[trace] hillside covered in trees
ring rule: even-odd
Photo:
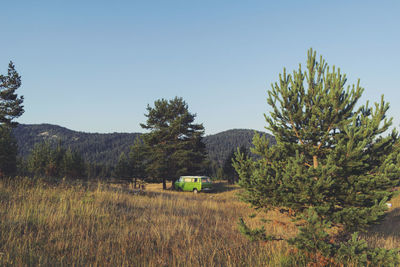
[[[128,155],[130,146],[133,145],[136,137],[141,135],[141,133],[90,133],[74,131],[60,126],[48,124],[19,124],[13,131],[18,144],[19,155],[25,158],[29,155],[36,143],[48,142],[55,145],[61,143],[63,147],[68,147],[82,155],[86,161],[101,164],[115,165],[122,151]],[[218,166],[222,165],[227,156],[238,147],[243,146],[247,148],[251,146],[253,136],[255,131],[248,129],[232,129],[217,134],[206,136],[203,140],[206,146],[208,156],[212,163]],[[271,139],[271,143],[275,143],[275,139],[270,135],[265,133],[259,132],[260,134],[264,134]]]
[[[237,148],[240,147],[250,148],[252,145],[252,141],[255,131],[247,129],[234,129],[225,131],[212,135],[206,136],[204,139],[208,153],[209,159],[214,162],[219,166],[221,166],[225,160],[232,152],[232,150],[236,151]],[[263,132],[257,131],[257,133],[261,135],[265,135],[267,139],[270,139],[270,144],[275,144],[276,142],[273,136]]]
[[[85,160],[90,162],[102,164],[109,164],[113,165],[116,163],[121,152],[129,153],[129,146],[133,144],[136,137],[140,135],[139,133],[112,133],[106,134],[81,132],[70,130],[64,127],[48,124],[33,124],[29,125],[25,124],[19,124],[13,131],[14,135],[17,140],[18,145],[19,155],[25,158],[29,155],[36,143],[48,142],[55,145],[61,142],[62,146],[70,148],[82,155]]]

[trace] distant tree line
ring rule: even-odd
[[[110,177],[113,173],[118,176],[114,171],[123,152],[125,158],[128,158],[132,146],[137,138],[141,137],[141,133],[112,133],[108,134],[88,133],[73,131],[59,126],[47,124],[41,124],[29,125],[21,124],[12,130],[18,145],[18,154],[22,160],[26,161],[33,150],[36,144],[47,143],[54,149],[61,143],[64,148],[69,149],[81,155],[84,160],[87,167],[86,173],[88,178],[102,178]],[[209,136],[205,136],[202,140],[206,146],[206,151],[208,162],[209,163],[205,174],[217,179],[232,179],[231,171],[226,172],[222,169],[228,164],[231,165],[233,153],[240,147],[249,150],[255,131],[247,129],[233,129]],[[259,134],[264,135],[274,143],[273,137],[265,133],[259,132]]]
[[[111,177],[123,179],[132,179],[136,185],[138,179],[145,180],[157,181],[156,174],[151,168],[150,162],[152,156],[148,145],[147,147],[139,135],[132,144],[128,146],[128,153],[122,151],[119,156],[116,164],[105,164],[87,161],[82,154],[60,141],[56,145],[54,141],[46,140],[35,144],[26,158],[21,157],[17,158],[17,174],[21,176],[42,177],[55,178],[60,177],[86,179],[107,179]],[[237,149],[232,148],[222,164],[211,162],[206,157],[200,171],[188,170],[183,174],[196,173],[194,174],[208,175],[215,178],[223,178],[227,180],[231,183],[236,183],[239,177],[232,166],[232,160],[234,159]],[[249,150],[246,146],[242,146],[238,149],[243,153],[249,154]],[[16,142],[13,147],[16,149]],[[203,151],[205,156],[207,151]],[[188,161],[193,161],[189,157]]]
[[[27,172],[27,173],[37,177],[46,177],[57,178],[61,177],[74,178],[82,178],[86,176],[85,163],[80,154],[70,149],[66,149],[60,144],[54,148],[48,143],[42,143],[40,144],[36,144],[28,158],[27,163],[25,168],[21,168]]]
[[[96,164],[85,161],[80,153],[71,149],[72,148],[64,146],[60,141],[56,146],[48,142],[36,143],[26,160],[19,156],[17,163],[17,175],[22,176],[34,177],[51,178],[87,179],[100,179],[111,178],[113,167],[109,165]]]
[[[66,128],[55,125],[45,124],[39,124],[31,125],[19,124],[13,131],[18,144],[19,155],[26,159],[34,147],[36,143],[48,142],[55,148],[61,140],[64,147],[68,147],[81,154],[86,161],[106,165],[115,165],[121,152],[128,153],[130,147],[134,142],[137,137],[141,135],[140,133],[112,133],[104,134],[73,131]]]

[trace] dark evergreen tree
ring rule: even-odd
[[[217,169],[216,167],[215,173],[216,179],[222,179],[224,178],[224,174],[223,169],[222,167],[218,167]]]
[[[28,165],[27,161],[23,158],[19,156],[17,157],[16,168],[16,175],[20,177],[28,177],[30,174],[28,169]]]
[[[231,152],[225,160],[222,169],[224,178],[227,179],[230,184],[233,184],[239,181],[239,177],[233,165],[235,157],[235,153],[236,153],[234,149],[232,149]],[[249,154],[248,149],[244,146],[241,146],[238,152],[243,154],[245,158],[249,156]]]
[[[85,163],[81,155],[77,152],[70,149],[67,149],[64,155],[63,159],[64,171],[63,173],[65,177],[70,178],[77,179],[86,177],[85,172]]]
[[[119,159],[114,171],[114,176],[117,178],[124,178],[124,179],[133,177],[132,176],[132,172],[131,167],[129,163],[129,161],[124,152],[123,151],[120,155]]]
[[[359,84],[345,87],[347,79],[336,67],[329,68],[322,57],[317,62],[316,53],[310,49],[308,53],[307,67],[305,73],[300,65],[298,70],[289,75],[284,71],[268,93],[268,103],[272,108],[269,116],[265,116],[269,129],[276,139],[277,145],[269,147],[265,138],[257,136],[253,139],[254,148],[251,152],[260,156],[258,160],[248,159],[239,153],[234,165],[240,177],[239,183],[245,190],[244,199],[256,208],[266,209],[276,207],[286,208],[294,218],[306,223],[299,228],[298,236],[288,241],[303,251],[315,254],[319,253],[327,257],[358,262],[362,265],[383,258],[387,260],[383,265],[396,262],[397,254],[393,251],[368,249],[362,241],[358,240],[356,234],[350,239],[351,232],[364,231],[370,225],[380,220],[387,209],[386,202],[395,195],[391,189],[397,185],[400,176],[399,161],[399,139],[395,130],[384,136],[390,125],[392,120],[385,117],[389,106],[383,99],[372,108],[367,104],[356,108],[363,91]],[[339,229],[339,234],[328,229],[333,226]],[[242,230],[246,230],[245,225],[241,222]]]
[[[100,175],[102,171],[104,165],[100,164],[92,163],[86,163],[86,167],[87,177],[88,179],[103,178],[105,178]],[[108,175],[107,177],[109,177]]]
[[[86,178],[86,165],[83,159],[79,153],[70,149],[66,149],[59,143],[54,149],[49,142],[43,142],[45,143],[36,144],[28,158],[27,162],[29,171],[33,176],[38,177],[59,178],[63,177],[70,178]]]
[[[225,179],[227,179],[230,184],[233,184],[236,179],[235,178],[236,174],[236,170],[234,168],[232,164],[233,163],[232,160],[235,156],[235,151],[233,148],[230,153],[226,159],[225,160],[222,168],[223,170],[223,175]]]
[[[130,148],[129,157],[129,162],[131,170],[132,177],[134,178],[134,187],[136,188],[137,184],[137,180],[138,178],[143,179],[147,178],[146,167],[148,160],[149,152],[146,148],[141,139],[141,138],[138,137]]]
[[[112,174],[113,170],[111,166],[107,164],[103,164],[105,165],[101,165],[101,169],[99,174],[99,178],[104,179],[109,178],[107,177],[111,177],[111,172]]]
[[[21,86],[21,78],[15,69],[13,62],[10,62],[8,68],[8,75],[0,75],[0,125],[12,126],[16,126],[18,124],[12,120],[19,117],[24,113],[23,104],[23,96],[18,97],[15,91]]]
[[[8,68],[8,75],[0,75],[0,178],[4,176],[14,176],[16,172],[17,150],[16,141],[13,136],[10,128],[14,127],[18,124],[12,120],[22,115],[24,111],[22,104],[23,102],[23,96],[19,97],[15,92],[21,85],[21,78],[15,69],[14,63],[10,62]]]
[[[188,106],[182,98],[176,97],[170,101],[163,99],[155,101],[154,107],[147,106],[147,120],[146,124],[141,124],[141,127],[151,131],[143,135],[143,140],[149,151],[149,163],[147,168],[148,174],[154,178],[162,179],[164,189],[166,189],[166,179],[176,181],[180,175],[199,175],[204,173],[206,167],[206,153],[205,146],[202,140],[204,133],[204,128],[202,124],[195,124],[194,120],[196,116],[188,111]]]
[[[65,166],[63,166],[65,154],[66,154],[66,149],[65,149],[60,141],[55,149],[49,149],[50,151],[50,156],[48,165],[51,165],[48,167],[50,170],[49,177],[61,177],[65,176]]]
[[[36,177],[42,177],[46,176],[49,172],[47,171],[48,169],[48,164],[51,160],[51,147],[49,143],[39,143],[34,146],[34,148],[28,158],[28,169],[31,174]]]
[[[12,133],[10,128],[0,125],[0,178],[7,176],[13,176],[16,174],[17,168],[16,170],[17,164],[16,165],[17,158],[17,143]]]

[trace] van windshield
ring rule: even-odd
[[[208,183],[211,182],[209,178],[203,178],[200,180],[204,183]]]

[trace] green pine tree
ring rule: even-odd
[[[322,57],[317,61],[316,54],[311,48],[308,53],[306,71],[301,68],[288,75],[285,69],[277,82],[268,93],[268,104],[272,107],[269,116],[265,115],[268,130],[276,137],[277,145],[269,147],[265,137],[254,136],[252,152],[261,158],[257,160],[247,159],[239,152],[235,163],[235,167],[240,177],[239,184],[245,189],[244,200],[252,204],[255,208],[267,208],[280,207],[289,211],[294,218],[303,220],[307,224],[299,228],[299,235],[288,241],[300,249],[313,253],[321,253],[325,256],[358,260],[366,257],[371,263],[374,257],[368,248],[361,250],[347,250],[355,252],[347,258],[339,253],[347,251],[342,246],[349,246],[350,233],[365,230],[372,224],[382,219],[387,209],[385,203],[392,198],[394,194],[391,189],[397,185],[400,176],[399,159],[399,142],[397,132],[393,130],[385,136],[393,120],[385,118],[389,106],[383,99],[372,107],[367,104],[358,107],[357,105],[363,91],[359,84],[346,87],[347,78],[337,67],[329,68]],[[327,230],[334,225],[342,231],[335,236]],[[343,240],[338,243],[332,243],[331,240]],[[384,249],[379,253],[387,253]]]
[[[13,120],[21,116],[24,112],[23,105],[23,96],[18,97],[15,91],[21,86],[21,78],[15,69],[13,62],[10,62],[8,68],[8,75],[0,75],[0,125],[13,126],[18,125]]]
[[[86,177],[85,168],[85,163],[82,157],[79,153],[68,148],[65,153],[63,159],[63,164],[64,176],[67,178],[71,178],[75,179],[84,178]]]
[[[131,165],[130,167],[129,161],[124,152],[123,151],[120,155],[118,162],[115,168],[114,175],[115,177],[120,178],[131,178],[132,174]]]
[[[130,150],[128,158],[131,170],[131,173],[134,180],[134,186],[136,189],[137,183],[137,179],[143,179],[147,178],[146,167],[148,160],[149,151],[147,150],[145,145],[142,141],[140,137],[137,137],[134,142],[134,143],[130,148]]]
[[[45,142],[43,143],[37,143],[32,150],[28,158],[28,169],[31,174],[36,177],[44,177],[49,173],[48,170],[48,165],[51,160],[51,146],[49,143]]]
[[[11,129],[0,125],[0,179],[4,176],[13,176],[16,174],[17,168],[16,170],[17,164],[17,153],[18,151],[17,146],[17,142],[12,134]]]
[[[238,182],[239,178],[237,173],[233,165],[235,158],[235,154],[236,154],[235,150],[232,149],[230,153],[226,159],[225,160],[222,167],[224,179],[225,177],[231,185],[235,183]],[[249,151],[248,153],[248,149],[244,146],[241,146],[238,151],[238,152],[243,154],[245,156],[243,157],[248,157]]]
[[[223,176],[225,180],[226,178],[230,184],[233,184],[235,181],[236,170],[234,168],[232,164],[232,159],[236,158],[235,157],[235,151],[233,148],[227,157],[224,161],[222,168],[223,172]]]
[[[202,140],[204,133],[204,128],[202,124],[195,124],[194,121],[196,115],[189,112],[187,103],[181,98],[176,97],[170,101],[163,99],[155,101],[154,107],[147,106],[147,122],[140,127],[151,131],[142,136],[144,143],[148,148],[149,153],[149,162],[147,169],[148,174],[154,178],[162,179],[163,184],[163,188],[166,189],[166,183],[167,179],[173,182],[177,180],[181,175],[200,175],[204,173],[207,166],[205,145]]]
[[[52,174],[49,176],[55,178],[64,176],[63,161],[66,153],[66,149],[62,146],[62,144],[60,140],[55,149],[50,149],[50,153],[49,160],[50,162],[47,164],[50,165],[52,170]]]
[[[8,67],[8,71],[7,75],[0,75],[0,178],[4,176],[14,176],[16,172],[17,150],[16,142],[10,129],[18,124],[14,120],[23,114],[24,110],[22,105],[23,101],[23,96],[18,97],[18,96],[15,92],[21,85],[21,78],[15,69],[14,63],[10,62]]]
[[[69,178],[86,178],[86,165],[81,155],[77,152],[70,149],[66,149],[59,143],[54,149],[48,141],[43,143],[37,143],[28,157],[27,163],[29,172],[35,177],[58,178],[64,177]]]

